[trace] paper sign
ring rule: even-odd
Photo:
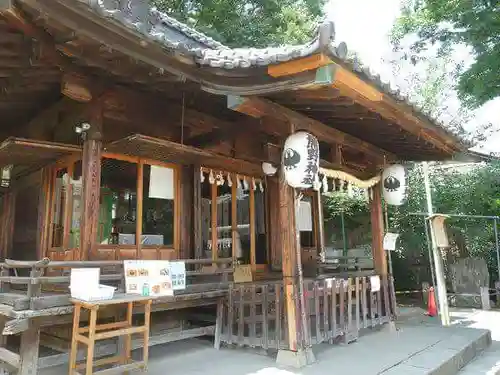
[[[174,173],[173,169],[152,165],[150,171],[150,175],[149,192],[148,197],[151,198],[174,200]]]
[[[236,265],[234,269],[234,282],[237,283],[252,282],[253,280],[252,270],[251,265]]]
[[[100,268],[72,268],[70,276],[70,288],[78,290],[79,289],[99,289]]]
[[[312,214],[311,203],[307,201],[301,201],[299,206],[298,219],[298,225],[299,231],[312,231],[313,229],[312,218]]]
[[[139,294],[147,296],[172,296],[175,290],[183,290],[186,286],[186,276],[185,263],[180,261],[173,262],[169,261],[128,260],[124,262],[125,277],[126,285],[126,293]]]
[[[370,280],[371,292],[376,292],[380,291],[380,277],[378,276],[370,276]]]
[[[396,243],[399,236],[399,233],[388,233],[390,232],[386,233],[384,237],[383,244],[384,249],[388,251],[392,251],[396,250]]]

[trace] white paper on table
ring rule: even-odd
[[[72,268],[70,276],[70,289],[99,289],[100,268]]]
[[[371,293],[372,292],[376,292],[380,291],[380,277],[378,276],[370,276]]]
[[[173,169],[159,166],[151,165],[150,174],[150,179],[148,197],[153,198],[173,200],[174,198],[174,173]]]
[[[384,249],[388,251],[392,251],[396,250],[396,243],[399,236],[399,233],[393,233],[387,232],[384,237],[383,244]]]

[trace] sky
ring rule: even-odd
[[[391,55],[391,45],[388,37],[392,26],[399,14],[401,0],[330,0],[326,8],[328,18],[334,21],[336,33],[336,43],[345,42],[349,50],[354,51],[358,54],[363,64],[369,66],[373,73],[378,73],[384,81],[389,82],[394,86],[402,86],[402,77],[393,77],[391,65],[385,62]],[[467,130],[473,130],[478,124],[491,122],[494,129],[500,129],[500,121],[499,116],[495,115],[495,109],[500,107],[500,98],[488,103],[474,113],[474,118],[471,122],[464,125]],[[500,152],[500,131],[489,137],[490,138],[484,143],[474,149],[484,152]],[[458,100],[448,104],[454,108],[460,105]]]

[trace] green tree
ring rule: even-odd
[[[310,39],[319,20],[323,15],[323,9],[326,0],[152,0],[153,5],[180,21],[184,22],[193,27],[232,47],[264,47],[289,43],[304,43]]]
[[[493,162],[485,166],[478,166],[468,170],[457,170],[436,163],[431,170],[430,178],[431,182],[434,208],[436,213],[467,215],[500,215],[500,162]],[[395,277],[398,288],[416,288],[421,281],[430,281],[430,272],[428,250],[423,216],[415,215],[427,211],[421,166],[416,164],[410,167],[408,180],[409,188],[408,200],[403,207],[389,207],[390,227],[400,233],[398,251],[393,258],[394,262]],[[498,270],[496,256],[495,240],[493,224],[491,220],[468,218],[451,218],[446,221],[451,246],[446,252],[446,263],[451,264],[458,258],[473,256],[482,257],[487,261],[491,279],[496,280]]]
[[[392,40],[396,48],[400,48],[400,43],[405,36],[412,35],[418,36],[405,56],[414,63],[418,63],[429,50],[435,49],[438,57],[452,54],[456,46],[460,45],[469,47],[476,60],[469,66],[463,66],[457,71],[458,75],[457,91],[463,103],[473,109],[500,95],[500,2],[496,0],[454,0],[406,0],[402,9],[402,14],[392,31]]]

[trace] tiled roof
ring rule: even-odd
[[[392,88],[388,82],[383,82],[378,74],[373,74],[368,67],[362,65],[358,60],[347,60],[347,47],[345,43],[335,44],[335,30],[332,22],[327,22],[319,26],[315,37],[311,42],[295,46],[289,45],[259,49],[255,48],[230,48],[157,10],[149,7],[148,1],[139,0],[83,0],[96,12],[106,17],[112,18],[143,34],[148,38],[162,44],[166,49],[175,50],[192,59],[201,66],[223,69],[227,70],[266,66],[308,56],[320,52],[327,54],[333,59],[350,69],[362,79],[375,86],[384,93],[409,106],[418,114],[425,116],[430,121],[443,127],[443,124],[429,113],[411,103],[408,99],[400,90]]]
[[[146,36],[163,44],[168,48],[179,49],[186,51],[191,51],[199,48],[212,49],[228,49],[223,44],[183,23],[178,21],[164,13],[159,11],[154,8],[149,7],[149,1],[141,0],[83,0],[96,12],[105,17],[114,19],[142,33]]]

